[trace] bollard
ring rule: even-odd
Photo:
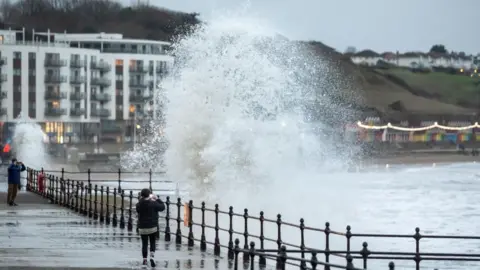
[[[317,253],[316,252],[312,252],[311,255],[312,255],[310,260],[310,264],[312,268],[312,269],[316,269],[316,268],[318,265]]]
[[[422,259],[420,255],[420,241],[422,237],[421,233],[420,235],[420,230],[417,226],[415,229],[415,233],[413,236],[413,237],[415,240],[415,250],[416,248],[414,259],[416,266],[416,270],[420,269],[420,263]]]
[[[244,239],[244,246],[243,261],[244,263],[248,263],[249,259],[249,254],[248,252],[249,248],[247,242],[248,244],[248,235],[249,237],[248,228],[248,217],[249,217],[248,213],[248,209],[245,208],[243,218],[244,216],[244,234],[243,232]]]
[[[200,247],[201,251],[206,251],[206,244],[205,227],[206,227],[205,220],[205,202],[202,202],[201,205],[202,220],[201,223],[201,234]]]
[[[302,260],[300,264],[300,269],[302,270],[306,270],[306,262],[304,261],[305,259],[305,240],[304,233],[305,227],[304,220],[302,217],[300,220],[300,238],[301,236],[300,242],[301,258]],[[313,266],[312,264],[312,268],[314,268]]]
[[[101,223],[104,223],[104,193],[104,189],[103,185],[101,186],[100,187],[100,208],[99,219]]]
[[[234,259],[234,252],[233,233],[233,217],[234,213],[233,210],[233,206],[230,206],[228,216],[229,214],[229,228],[228,232],[229,236],[228,249],[228,259]]]
[[[370,256],[370,251],[368,249],[368,244],[367,242],[363,242],[362,244],[362,248],[360,252],[361,257],[362,257],[363,264],[363,268],[366,269],[367,269],[367,261],[369,254]]]
[[[346,265],[346,270],[355,270],[355,268],[353,264],[353,258],[349,253],[346,257],[347,264]]]
[[[260,219],[259,217],[260,223],[260,249],[263,250],[264,248],[264,242],[265,238],[264,233],[264,212],[262,211],[260,211]],[[266,267],[266,259],[264,255],[263,257],[263,252],[259,257],[259,264],[260,268],[262,268]]]
[[[219,205],[217,204],[215,204],[215,211],[214,209],[215,215],[215,233],[214,250],[214,254],[215,256],[219,256],[220,254],[220,246],[219,231],[220,227],[219,226]]]
[[[285,270],[286,257],[287,255],[286,251],[286,247],[282,245],[279,250],[278,255],[276,262],[276,269],[279,270]]]
[[[94,187],[94,209],[93,216],[94,220],[97,220],[98,218],[98,187],[96,184]]]
[[[79,213],[82,214],[84,213],[84,200],[83,196],[84,192],[84,188],[83,181],[80,185],[80,198]]]
[[[281,223],[282,225],[281,215],[279,214],[278,213],[276,222],[277,226],[277,241],[278,250],[280,250],[282,245],[281,230]]]
[[[327,222],[325,224],[324,234],[325,232],[325,254],[324,252],[325,258],[325,262],[327,263],[331,262],[329,261],[330,255],[329,239],[330,231],[330,224],[331,223]],[[324,270],[330,270],[330,266],[329,265],[325,265]]]
[[[93,216],[93,204],[92,206],[93,201],[92,186],[92,185],[90,182],[88,185],[89,200],[88,217],[92,218]]]
[[[109,197],[110,193],[108,185],[106,188],[106,205],[105,218],[105,222],[108,226],[110,223],[110,212]]]
[[[193,247],[194,246],[194,242],[193,225],[193,201],[191,200],[190,199],[188,207],[189,209],[189,214],[188,212],[189,217],[188,224],[189,228],[188,241],[188,245],[189,247]]]
[[[117,221],[118,223],[117,216],[117,208],[116,203],[117,193],[116,188],[114,188],[113,195],[113,210],[112,225],[113,227],[117,227]]]
[[[79,213],[79,197],[80,185],[78,181],[77,180],[75,186],[76,184],[75,199],[75,212]],[[81,203],[81,200],[80,201]]]
[[[91,171],[89,168],[87,171],[87,181],[89,182],[87,182],[90,187],[91,183]],[[91,193],[91,190],[87,191],[90,193]]]
[[[166,242],[170,242],[171,238],[170,223],[169,224],[170,216],[170,198],[168,195],[166,198],[166,212],[165,219],[166,223],[165,232],[165,240]]]
[[[119,167],[118,172],[118,192],[121,192],[122,191],[121,184],[121,170]]]
[[[239,239],[237,239],[239,238],[235,239],[235,243],[234,252],[235,256],[234,257],[234,270],[238,270],[238,258],[240,251],[239,243],[240,243]]]
[[[250,270],[255,270],[254,264],[255,262],[255,243],[253,241],[251,242],[250,243],[249,255],[250,261]]]
[[[130,231],[134,230],[133,229],[132,211],[132,205],[133,195],[133,191],[130,190],[129,197],[129,209],[128,216],[129,214],[128,221],[127,230]]]
[[[182,220],[181,217],[181,206],[182,206],[181,202],[181,198],[177,198],[177,222],[176,239],[176,244],[181,244],[182,242],[182,238],[181,225],[180,225]]]
[[[121,198],[121,202],[120,215],[119,228],[123,229],[125,228],[125,224],[124,207],[124,201],[125,197],[124,190],[121,190],[121,194],[120,192]]]
[[[351,239],[352,235],[351,230],[351,226],[349,225],[347,225],[346,230],[346,234],[345,234],[347,242],[347,255],[350,254],[351,248]]]
[[[55,188],[54,186],[55,193],[54,193],[55,195],[54,200],[54,204],[58,204],[59,202],[59,184],[58,177],[55,177],[54,180],[54,184]]]

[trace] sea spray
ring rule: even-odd
[[[232,197],[229,191],[236,190],[239,201],[244,199],[245,193],[240,191],[259,192],[280,187],[293,182],[300,183],[307,174],[312,178],[317,174],[341,167],[349,159],[342,152],[330,127],[322,122],[336,122],[338,128],[346,113],[329,96],[330,88],[336,88],[328,78],[332,71],[326,62],[313,58],[297,43],[280,36],[259,21],[245,16],[230,16],[216,19],[198,27],[189,35],[177,41],[174,45],[175,64],[169,75],[160,85],[156,98],[162,105],[165,122],[154,127],[148,136],[137,145],[135,150],[127,153],[122,158],[122,164],[131,165],[138,163],[145,167],[160,167],[165,170],[169,179],[178,182],[196,198],[220,200],[219,196],[227,196],[231,201]],[[324,114],[336,119],[323,119],[323,110],[329,110]]]
[[[49,161],[44,141],[45,139],[45,135],[40,126],[34,122],[24,118],[18,118],[14,129],[12,141],[12,147],[17,159],[22,162],[27,166],[34,169],[39,170],[44,167],[48,167]]]

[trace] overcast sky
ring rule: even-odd
[[[368,48],[377,51],[428,51],[433,44],[443,44],[450,50],[476,53],[480,52],[480,0],[396,0],[250,0],[252,13],[265,19],[282,34],[292,39],[303,40],[315,40],[320,41],[343,52],[348,46],[353,46],[360,50]],[[207,21],[214,17],[215,12],[225,9],[234,10],[244,3],[244,0],[149,0],[151,4],[175,10],[200,13],[202,19]],[[137,0],[119,0],[125,4],[131,4]]]

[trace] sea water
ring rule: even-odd
[[[452,165],[433,168],[415,167],[391,168],[387,171],[370,170],[360,173],[349,173],[345,167],[357,153],[353,147],[335,137],[331,130],[338,128],[349,115],[348,108],[339,106],[331,97],[332,88],[339,91],[335,81],[349,78],[335,77],[335,69],[322,60],[315,60],[300,46],[278,35],[266,22],[243,15],[228,14],[193,30],[191,34],[177,41],[173,46],[176,62],[169,75],[159,86],[156,99],[164,108],[163,122],[153,127],[151,133],[136,149],[123,157],[124,165],[136,162],[167,172],[163,179],[176,182],[185,191],[184,197],[198,202],[204,200],[210,207],[217,202],[223,211],[232,205],[239,214],[247,207],[251,215],[257,215],[262,210],[268,218],[275,218],[280,212],[284,221],[298,223],[302,216],[307,226],[323,228],[326,221],[331,222],[331,229],[344,232],[347,225],[352,225],[352,232],[391,233],[413,233],[417,225],[424,233],[447,234],[479,234],[476,195],[479,189],[475,173],[479,165]],[[352,250],[360,250],[362,241],[368,241],[370,250],[386,250],[415,251],[412,240],[353,239]],[[473,242],[456,242],[452,240],[430,241],[422,240],[421,251],[471,251],[479,247]],[[282,233],[283,241],[300,245],[299,231],[286,229]],[[306,243],[309,247],[322,248],[324,235],[308,233]],[[345,249],[345,239],[332,237],[330,249]],[[242,232],[243,219],[234,219],[235,228]],[[269,237],[276,238],[275,226],[265,232]],[[250,227],[250,233],[258,235],[258,227]],[[221,240],[225,245],[229,237],[222,233]],[[228,224],[228,217],[223,216],[220,224]],[[388,262],[375,263],[385,269]],[[447,264],[438,262],[439,268],[444,270]],[[206,221],[211,225],[214,217],[208,216]],[[213,234],[210,230],[206,236],[212,241]],[[402,263],[396,265],[411,266],[411,262]],[[162,188],[164,184],[155,184],[154,188]],[[457,270],[462,264],[454,263]]]

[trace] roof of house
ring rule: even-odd
[[[380,55],[380,54],[372,50],[367,50],[369,49],[365,50],[359,52],[355,54],[354,55],[354,56],[359,57],[379,57]]]

